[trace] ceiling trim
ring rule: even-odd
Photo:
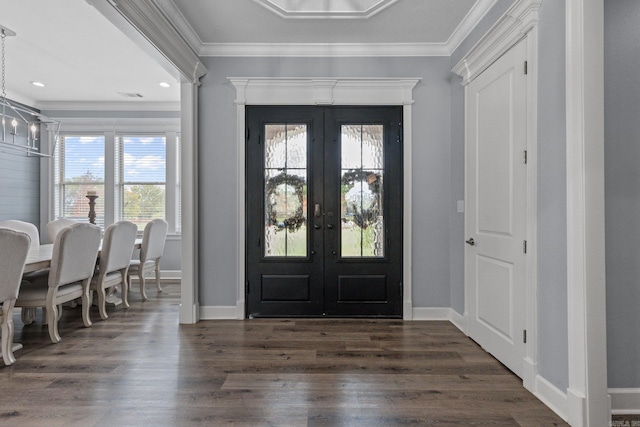
[[[200,38],[191,25],[172,0],[155,0],[155,2],[173,25],[177,31],[184,39],[191,48],[196,54],[200,54],[201,47],[204,43]]]
[[[538,13],[542,0],[521,0],[513,5],[460,61],[451,70],[463,78],[463,85],[467,85],[509,49],[526,36],[527,34],[538,22]]]
[[[382,43],[378,44],[344,43],[281,43],[277,44],[261,43],[204,43],[200,50],[200,55],[204,57],[339,57],[370,57],[374,56],[383,57],[430,56],[449,56],[450,52],[446,44],[442,43]]]
[[[72,101],[50,102],[37,102],[36,107],[41,110],[52,111],[180,111],[180,102],[111,102],[107,101],[103,102],[92,102]]]
[[[204,43],[172,0],[154,0],[177,31],[197,54],[202,57],[370,57],[374,56],[387,57],[413,57],[450,56],[466,38],[498,0],[477,0],[446,42],[440,43]]]
[[[471,32],[498,1],[499,0],[477,0],[469,11],[449,38],[447,42],[447,46],[451,55],[469,35]]]
[[[171,68],[178,71],[183,79],[196,84],[207,71],[200,61],[198,56],[181,35],[160,7],[150,0],[86,0],[91,4],[107,18],[129,36],[170,71]]]
[[[309,4],[309,0],[305,3],[301,2],[293,3],[286,0],[253,0],[257,3],[281,17],[287,19],[368,19],[399,0],[369,0],[367,6],[363,3],[359,6],[351,2],[344,2],[323,3],[322,6],[328,6],[327,10],[315,10],[308,7],[305,8],[304,4]],[[317,5],[319,3],[311,1],[311,4]],[[337,9],[342,6],[342,10]]]

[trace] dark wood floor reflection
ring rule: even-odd
[[[203,321],[196,325],[178,325],[179,285],[165,285],[166,292],[158,296],[151,290],[148,302],[141,302],[135,288],[130,296],[131,309],[109,309],[109,319],[101,322],[96,311],[92,312],[93,327],[83,328],[79,308],[65,308],[60,324],[61,343],[52,345],[39,318],[35,324],[23,327],[18,313],[14,314],[15,340],[24,344],[13,366],[0,368],[0,426],[205,426],[232,425],[263,426],[313,426],[474,425],[535,426],[565,425],[563,421],[523,388],[519,380],[448,322],[407,322],[388,320],[281,320]]]

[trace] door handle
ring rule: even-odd
[[[328,224],[327,227],[329,229],[333,229],[334,227],[334,225],[332,224]]]
[[[321,216],[321,206],[318,202],[314,207],[314,216],[317,218]]]
[[[469,238],[471,239],[465,241],[465,243],[469,244],[470,246],[474,246],[475,244],[475,242],[473,238]]]
[[[314,224],[314,229],[317,229],[315,230],[321,229],[321,226],[317,224]]]

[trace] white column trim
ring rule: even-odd
[[[228,79],[236,90],[237,120],[236,128],[237,140],[237,194],[238,240],[237,269],[238,279],[237,288],[236,319],[244,319],[246,315],[245,298],[245,202],[245,105],[403,105],[404,190],[403,215],[403,316],[405,320],[411,320],[413,316],[411,293],[412,274],[411,259],[412,238],[411,207],[411,146],[412,142],[411,107],[413,100],[413,88],[422,79],[418,78],[265,78],[239,78],[229,77]]]
[[[597,426],[608,425],[610,419],[607,389],[605,266],[604,221],[604,117],[603,0],[568,0],[566,4],[566,71],[567,146],[567,240],[569,385],[567,393],[568,399],[568,422],[575,426]]]
[[[181,166],[182,206],[182,249],[181,268],[182,272],[181,289],[181,303],[179,313],[179,322],[183,324],[197,323],[200,315],[198,293],[198,267],[199,263],[198,240],[198,91],[198,84],[188,83],[181,83],[181,109],[182,113],[181,126],[181,141],[182,145]]]

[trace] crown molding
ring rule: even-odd
[[[459,62],[451,71],[463,77],[462,85],[467,85],[476,77],[510,48],[525,37],[528,32],[538,23],[538,11],[542,0],[520,0],[513,4],[495,24]]]
[[[499,0],[477,0],[458,26],[451,35],[446,44],[450,56],[469,35],[472,31],[484,17],[488,12]]]
[[[221,57],[374,57],[450,56],[446,43],[381,43],[377,44],[345,43],[278,43],[274,44],[268,43],[206,43],[201,46],[200,56]]]
[[[456,28],[446,42],[438,43],[204,43],[172,0],[154,0],[157,5],[176,30],[196,54],[202,57],[413,57],[450,56],[498,0],[477,0],[465,17]]]
[[[172,0],[155,0],[155,2],[162,11],[169,21],[175,27],[177,31],[184,39],[195,53],[199,55],[203,45],[203,42],[185,17]]]
[[[37,102],[35,106],[41,110],[52,111],[85,111],[89,112],[102,111],[150,111],[157,112],[162,111],[171,112],[180,111],[180,102],[93,102],[71,101],[62,101],[58,102]]]
[[[77,118],[59,117],[58,119],[61,123],[60,134],[79,132],[95,133],[110,132],[130,132],[135,133],[146,132],[150,133],[169,132],[180,132],[180,118],[113,118],[109,119],[101,118]]]
[[[207,71],[196,53],[174,26],[160,7],[152,0],[86,0],[108,19],[136,42],[166,69],[173,74],[179,73],[180,80],[196,83]]]

